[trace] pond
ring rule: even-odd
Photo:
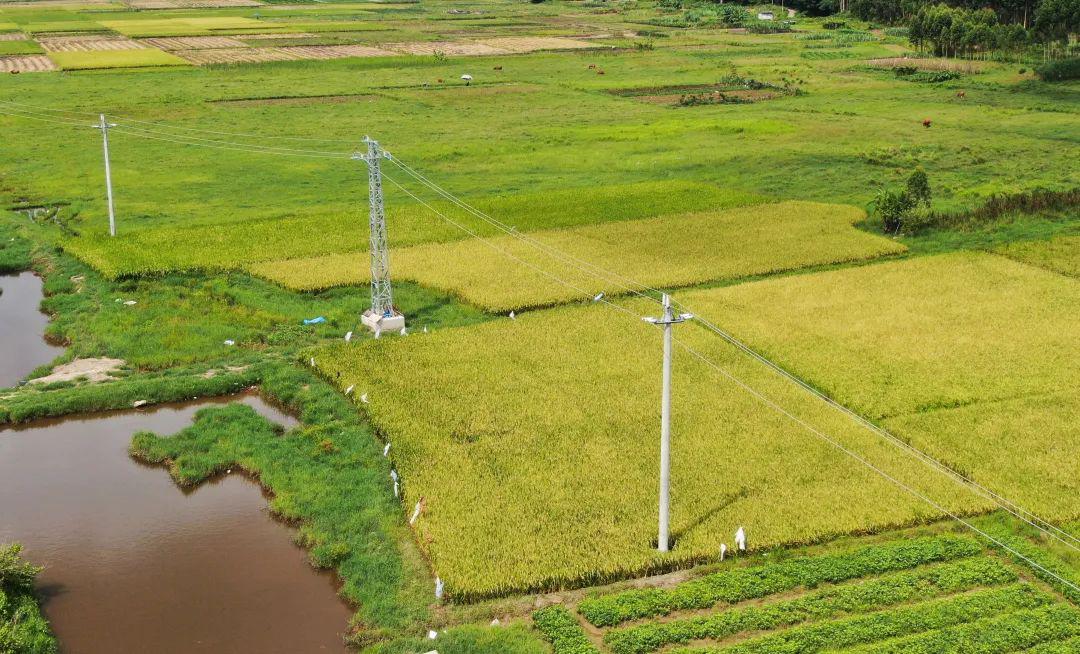
[[[49,318],[38,309],[43,296],[41,279],[28,271],[15,275],[0,275],[0,389],[15,385],[36,367],[48,363],[61,354],[64,348],[48,344],[43,337]]]
[[[296,421],[252,394],[183,404],[42,421],[0,430],[0,542],[23,542],[26,559],[46,567],[38,582],[44,610],[68,654],[207,652],[345,652],[342,638],[352,611],[337,595],[334,575],[313,570],[305,551],[293,543],[295,530],[271,517],[262,488],[235,470],[188,492],[177,487],[165,469],[138,463],[126,453],[133,433],[143,429],[169,435],[189,425],[196,411],[212,404],[239,400],[275,422],[291,427]]]

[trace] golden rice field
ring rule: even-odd
[[[424,506],[414,527],[418,541],[451,595],[458,599],[589,583],[712,558],[741,524],[748,529],[752,549],[823,540],[837,534],[872,531],[932,519],[934,512],[732,384],[720,373],[679,350],[676,359],[672,500],[674,551],[662,556],[655,551],[661,343],[658,331],[636,317],[656,310],[641,300],[625,303],[632,316],[603,305],[554,309],[463,328],[412,334],[331,346],[315,352],[315,363],[324,376],[368,401],[358,403],[390,444],[390,458],[403,479],[403,509],[409,515],[420,500]],[[987,509],[976,497],[896,456],[896,450],[754,364],[699,327],[684,327],[679,332],[721,365],[902,480],[934,496],[956,511]]]
[[[997,252],[1007,257],[1033,265],[1074,277],[1080,277],[1080,235],[1070,236],[1061,236],[1048,240],[1014,242],[1000,247]]]
[[[442,290],[480,308],[495,312],[554,305],[592,296],[602,291],[612,295],[625,290],[624,277],[652,286],[677,287],[794,269],[814,265],[862,260],[903,252],[905,247],[891,240],[855,229],[852,224],[866,217],[863,211],[851,206],[804,202],[781,203],[538,232],[529,235],[543,246],[511,236],[400,248],[390,253],[395,277]],[[311,290],[369,282],[367,253],[348,253],[250,265],[250,272],[295,290]],[[594,268],[582,268],[581,259],[615,274],[598,277]],[[571,257],[552,256],[551,248]]]
[[[1080,510],[1080,391],[1063,380],[1080,367],[1076,337],[1080,332],[1080,281],[990,254],[962,253],[894,262],[684,294],[679,298],[693,309],[723,325],[756,348],[847,405],[883,421],[885,426],[929,453],[1044,516],[1073,519]]]

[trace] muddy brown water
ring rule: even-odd
[[[48,363],[61,354],[64,348],[48,344],[43,337],[49,318],[38,309],[43,296],[41,279],[28,271],[15,275],[0,275],[0,388],[12,387],[39,365]]]
[[[141,429],[169,435],[189,425],[196,410],[214,403],[241,401],[280,425],[291,426],[297,422],[252,394],[185,404],[37,422],[0,430],[0,542],[21,541],[27,559],[46,568],[37,582],[44,609],[66,654],[218,652],[225,653],[268,653],[345,652],[341,638],[352,612],[336,594],[337,582],[331,574],[317,572],[309,565],[305,551],[293,543],[294,530],[270,516],[262,489],[236,470],[186,493],[176,486],[164,468],[137,463],[126,453],[133,434]]]

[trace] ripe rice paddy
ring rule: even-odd
[[[1012,243],[999,247],[996,252],[1012,259],[1016,260],[1073,277],[1080,277],[1080,236],[1063,235],[1044,241],[1025,241]]]
[[[628,278],[653,287],[676,287],[776,272],[814,265],[862,260],[905,251],[904,245],[854,229],[853,224],[866,216],[860,209],[838,205],[791,202],[531,233],[532,242],[523,242],[512,236],[412,247],[391,252],[396,276],[447,292],[487,311],[502,312],[585,299],[601,292],[619,293]],[[366,252],[251,265],[249,271],[290,288],[309,291],[369,281]],[[579,264],[582,260],[611,272],[600,276]],[[551,249],[565,254],[552,257]]]

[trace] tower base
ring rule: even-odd
[[[395,314],[388,317],[376,314],[370,309],[365,311],[361,318],[361,322],[368,327],[371,331],[394,332],[398,332],[405,327],[405,317],[400,314]]]

